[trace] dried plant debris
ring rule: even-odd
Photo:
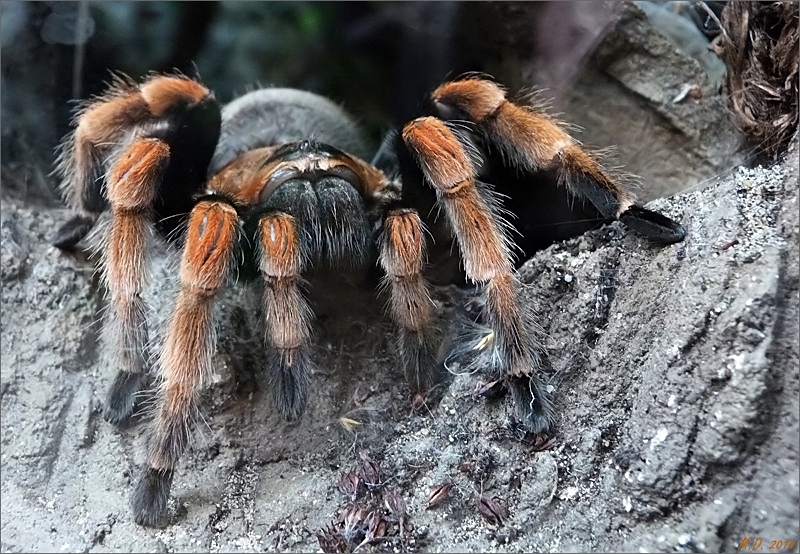
[[[494,380],[482,380],[478,381],[473,392],[473,397],[478,398],[484,398],[488,401],[495,401],[500,399],[505,395],[506,391],[505,381],[502,379],[498,379]]]
[[[349,502],[334,520],[316,534],[320,547],[324,552],[337,553],[358,551],[369,545],[392,539],[405,543],[413,530],[413,526],[407,523],[406,502],[395,489],[383,490],[385,485],[384,476],[379,464],[363,451],[358,454],[362,461],[358,466],[343,473],[338,482],[338,489],[348,498]]]
[[[798,2],[727,2],[721,14],[722,31],[711,47],[724,61],[728,69],[727,83],[731,100],[732,116],[736,125],[745,133],[756,148],[771,159],[776,159],[786,148],[798,125],[798,47],[800,40],[798,30]]]
[[[365,493],[365,486],[363,481],[358,476],[355,471],[351,470],[342,474],[338,484],[338,489],[352,501],[354,501]]]
[[[364,545],[386,536],[386,530],[387,522],[382,516],[382,512],[376,511],[371,507],[363,505],[354,504],[346,507],[341,513],[338,519],[341,529],[341,535],[350,545],[354,545],[354,550]]]
[[[351,551],[347,541],[344,538],[337,530],[334,525],[328,525],[316,534],[321,550],[326,553],[341,553]]]
[[[383,483],[383,476],[380,467],[377,462],[371,459],[368,454],[362,451],[359,454],[362,460],[362,463],[358,470],[358,477],[369,489],[379,486]]]
[[[395,535],[399,535],[400,524],[392,525],[394,522],[387,518],[387,512],[382,508],[367,503],[351,503],[346,506],[335,520],[317,533],[317,538],[321,549],[325,552],[353,552],[369,544],[373,544],[385,538],[390,532]]]
[[[432,487],[426,502],[426,510],[437,506],[445,502],[449,497],[453,484],[449,482]]]
[[[362,497],[367,491],[380,486],[383,484],[383,474],[378,463],[369,457],[368,453],[361,451],[359,455],[362,461],[360,465],[342,474],[338,483],[338,489],[353,502]]]
[[[488,498],[483,495],[479,495],[476,501],[476,506],[478,511],[484,519],[492,525],[501,526],[506,522],[509,516],[508,510],[503,502],[498,497]]]
[[[402,498],[398,501],[399,494],[393,492],[394,499],[389,501],[389,492],[384,496],[385,500],[382,506],[372,501],[353,503],[347,504],[336,519],[317,533],[317,537],[321,550],[330,553],[355,552],[371,544],[375,544],[391,538],[404,544],[414,527],[406,523],[405,502]],[[401,507],[401,511],[391,511]]]
[[[396,490],[392,489],[393,490],[388,490],[384,496],[384,501],[392,521],[397,522],[401,528],[401,535],[403,534],[402,531],[403,524],[406,516],[406,502]]]

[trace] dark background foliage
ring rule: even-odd
[[[448,78],[470,71],[491,74],[514,92],[524,87],[544,88],[556,111],[564,111],[575,85],[586,68],[596,66],[590,59],[622,5],[614,2],[241,2],[2,2],[2,155],[5,186],[58,206],[53,179],[42,170],[51,166],[55,146],[68,129],[75,101],[100,93],[114,70],[138,80],[150,72],[178,71],[201,78],[224,103],[257,85],[290,86],[317,92],[336,100],[359,119],[369,139],[376,147],[385,132],[416,115],[427,92]],[[660,26],[667,32],[678,23],[687,23],[709,36],[708,18],[685,2],[690,7]],[[698,32],[700,51],[708,44]],[[722,3],[708,2],[719,13]],[[586,124],[579,113],[573,123]],[[590,111],[593,101],[580,101]]]

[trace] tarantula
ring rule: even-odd
[[[133,413],[139,393],[148,386],[148,331],[142,292],[147,283],[149,240],[154,232],[181,250],[179,292],[155,363],[161,378],[157,408],[150,432],[146,466],[133,494],[132,505],[137,524],[160,525],[163,521],[175,466],[188,441],[199,386],[211,371],[215,340],[212,306],[229,277],[261,278],[268,382],[277,409],[289,420],[302,415],[308,387],[313,316],[302,286],[304,275],[315,267],[377,263],[388,295],[387,311],[397,326],[396,344],[412,394],[422,394],[436,384],[441,363],[427,276],[429,251],[459,252],[464,277],[481,290],[481,323],[485,332],[466,347],[487,352],[485,369],[507,384],[523,424],[534,433],[547,433],[553,426],[553,406],[537,373],[545,355],[519,302],[513,248],[529,255],[538,242],[535,219],[557,209],[537,202],[558,188],[567,196],[590,201],[581,207],[593,222],[616,218],[657,243],[682,241],[685,232],[677,222],[635,204],[633,195],[622,187],[553,120],[540,111],[508,99],[503,88],[488,78],[469,75],[434,89],[421,116],[394,132],[370,164],[353,119],[334,103],[312,93],[288,89],[257,89],[220,108],[211,91],[198,81],[178,74],[153,74],[140,83],[116,75],[107,92],[85,103],[75,114],[73,131],[63,142],[57,163],[67,201],[80,212],[59,231],[54,244],[71,249],[92,230],[100,214],[110,208],[110,225],[101,234],[102,274],[110,296],[110,324],[119,371],[104,406],[104,418],[116,424]],[[548,174],[563,187],[547,187],[538,179]]]

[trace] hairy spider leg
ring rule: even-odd
[[[511,244],[504,228],[505,223],[489,190],[480,190],[476,178],[476,169],[469,155],[448,124],[434,117],[421,117],[402,128],[402,139],[418,163],[427,183],[436,191],[437,202],[442,208],[460,249],[466,275],[469,280],[483,286],[484,316],[492,331],[476,348],[491,348],[492,370],[498,378],[506,378],[521,419],[532,432],[539,433],[549,431],[553,424],[553,409],[537,371],[542,365],[543,350],[535,339],[529,319],[521,308],[510,248]]]
[[[175,466],[188,441],[196,410],[196,396],[203,381],[212,371],[212,358],[216,343],[213,315],[215,300],[232,267],[240,233],[240,219],[234,207],[228,203],[217,199],[199,201],[190,214],[186,234],[186,243],[180,263],[180,287],[159,360],[161,382],[159,407],[152,424],[148,443],[147,466],[134,491],[132,505],[137,523],[150,526],[162,525]]]
[[[118,423],[132,412],[137,400],[137,394],[145,388],[148,370],[148,334],[145,302],[140,296],[148,280],[148,240],[151,234],[151,209],[160,183],[169,160],[170,150],[165,142],[152,138],[142,138],[136,140],[123,152],[110,171],[107,187],[107,193],[111,208],[111,226],[103,250],[102,273],[110,298],[108,322],[105,328],[111,348],[117,355],[119,370],[109,392],[104,408],[104,417],[113,423]]]
[[[388,312],[398,327],[396,345],[413,395],[423,394],[431,389],[438,381],[437,363],[435,358],[436,346],[435,328],[432,324],[434,306],[429,294],[428,284],[422,273],[425,260],[425,243],[424,226],[417,212],[411,209],[396,209],[388,212],[384,219],[379,240],[380,253],[379,262],[385,273],[382,284],[389,289]]]
[[[611,178],[599,163],[579,146],[553,119],[528,107],[519,106],[508,100],[504,90],[494,82],[483,79],[470,78],[443,84],[432,93],[431,98],[438,114],[445,119],[466,119],[476,124],[490,147],[502,153],[509,166],[524,168],[531,172],[553,169],[557,171],[560,183],[568,188],[576,196],[588,199],[604,217],[618,219],[635,231],[656,242],[672,243],[684,240],[685,230],[681,225],[662,215],[635,204],[635,197]]]
[[[114,75],[111,86],[103,95],[85,102],[76,112],[73,119],[74,131],[60,144],[55,172],[62,176],[60,188],[66,202],[79,213],[60,228],[53,240],[55,247],[71,249],[89,233],[100,215],[108,206],[106,174],[115,151],[138,136],[160,137],[171,146],[173,159],[153,207],[157,218],[165,218],[165,234],[177,227],[176,214],[188,215],[192,193],[205,179],[205,172],[219,135],[220,111],[210,91],[198,82],[180,75],[169,76],[154,75],[139,85],[122,75]]]
[[[105,192],[105,160],[114,146],[118,145],[125,135],[151,117],[147,104],[136,86],[118,77],[112,87],[105,95],[86,103],[77,110],[73,118],[74,131],[68,135],[60,145],[55,169],[62,177],[60,185],[61,193],[70,207],[79,213],[59,230],[53,242],[59,248],[71,248],[89,232],[108,204]]]
[[[101,237],[102,273],[111,299],[105,331],[120,367],[104,406],[104,418],[117,424],[132,413],[147,383],[148,361],[146,307],[140,295],[148,282],[148,242],[154,230],[167,238],[178,238],[178,230],[192,206],[193,196],[205,180],[205,173],[220,132],[220,110],[209,90],[198,82],[182,76],[153,76],[138,85],[121,76],[115,76],[113,84],[105,94],[86,103],[75,115],[75,131],[66,137],[60,148],[57,170],[62,176],[61,188],[68,202],[79,214],[58,231],[54,244],[61,248],[72,248],[88,233],[100,213],[110,206],[111,214],[109,230]]]
[[[313,314],[301,289],[302,281],[301,274],[305,266],[300,234],[294,217],[286,213],[274,211],[259,219],[257,237],[258,251],[257,255],[258,267],[265,285],[263,299],[265,328],[265,343],[273,348],[267,363],[269,384],[276,407],[290,420],[298,419],[304,408],[308,390],[310,365],[309,344]]]

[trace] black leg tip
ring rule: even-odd
[[[137,484],[133,494],[131,505],[136,523],[143,526],[161,528],[166,526],[168,522],[167,513],[167,503],[173,476],[173,471],[161,471],[151,468],[147,468]]]
[[[63,250],[71,250],[86,236],[95,224],[96,218],[83,216],[78,215],[74,217],[65,223],[58,231],[52,241],[52,245]]]
[[[147,379],[146,374],[136,373],[118,372],[109,392],[103,411],[103,415],[106,420],[113,424],[118,424],[126,420],[133,412],[137,404],[141,392],[147,388]]]
[[[652,241],[667,244],[679,242],[685,239],[686,231],[682,225],[671,219],[657,212],[652,211],[637,205],[633,205],[620,215],[619,220],[632,230],[643,235]]]
[[[424,394],[439,385],[444,379],[442,372],[442,365],[437,359],[435,333],[431,330],[418,332],[401,328],[398,333],[397,340],[397,350],[405,371],[406,377],[413,395]]]
[[[509,376],[506,381],[519,417],[530,432],[537,435],[544,434],[551,434],[555,427],[555,410],[551,400],[540,380],[533,376]]]
[[[269,383],[275,405],[288,421],[297,421],[304,411],[310,379],[309,374],[311,363],[308,353],[302,349],[296,349],[290,352],[275,352],[270,359],[268,366]]]

